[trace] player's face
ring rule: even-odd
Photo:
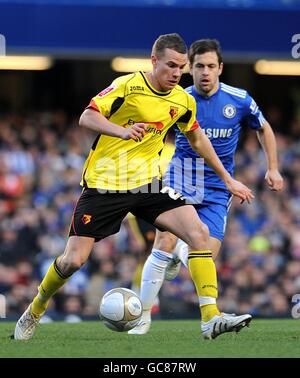
[[[187,63],[187,54],[182,54],[168,48],[165,48],[163,56],[159,57],[152,55],[151,59],[153,64],[152,79],[152,85],[159,91],[168,91],[174,88],[179,82],[182,76],[183,70]]]
[[[198,92],[209,96],[216,92],[218,88],[219,82],[219,76],[221,75],[223,67],[223,63],[219,64],[218,59],[217,53],[213,51],[211,52],[207,52],[201,55],[197,54],[195,55],[193,64],[190,68],[190,72],[193,77],[194,84]]]

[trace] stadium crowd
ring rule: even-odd
[[[74,206],[82,190],[79,184],[84,162],[95,135],[79,128],[77,119],[70,120],[63,111],[34,113],[29,116],[5,115],[0,117],[0,293],[6,296],[6,316],[15,319],[25,310],[36,292],[38,284],[54,259],[63,250]],[[226,312],[249,313],[261,317],[291,317],[292,300],[294,294],[300,293],[300,120],[295,117],[289,126],[289,134],[284,133],[280,109],[267,109],[264,114],[276,131],[280,168],[285,180],[285,190],[281,193],[272,193],[264,183],[265,161],[254,132],[250,131],[243,136],[236,158],[236,177],[254,190],[256,197],[251,206],[233,201],[223,247],[217,262],[219,277],[219,308]],[[141,267],[152,245],[154,234],[152,227],[139,229],[131,218],[125,220],[119,233],[96,243],[88,264],[75,274],[53,299],[45,316],[45,320],[65,319],[71,321],[97,316],[99,300],[105,292],[112,288],[121,286],[138,290]],[[198,302],[195,290],[187,270],[183,267],[175,280],[164,283],[159,302],[154,311],[157,317],[169,318],[198,316]]]

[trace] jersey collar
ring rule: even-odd
[[[167,92],[162,92],[155,90],[148,80],[147,78],[142,71],[139,71],[143,78],[148,88],[155,94],[161,96],[166,96],[170,94],[171,92],[171,90]]]

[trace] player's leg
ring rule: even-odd
[[[155,223],[160,227],[164,228],[173,233],[188,244],[190,249],[189,254],[189,269],[196,288],[200,303],[202,319],[206,321],[214,316],[220,314],[216,306],[217,290],[217,281],[215,265],[212,258],[212,254],[209,248],[209,233],[208,228],[199,218],[196,211],[193,206],[183,206],[163,213],[158,216]]]
[[[38,289],[38,293],[31,304],[18,321],[15,330],[15,339],[28,339],[32,337],[37,324],[47,307],[49,300],[67,281],[73,273],[79,269],[87,260],[93,247],[95,239],[100,240],[105,237],[115,233],[120,229],[121,222],[128,212],[128,205],[132,200],[132,195],[120,194],[106,194],[100,193],[95,189],[85,189],[81,195],[75,209],[72,220],[69,234],[69,238],[63,255],[59,256],[50,267]]]
[[[166,268],[171,258],[171,252],[175,245],[176,237],[168,232],[157,232],[154,249],[148,258],[143,270],[140,294],[143,306],[143,316],[140,324],[128,333],[133,334],[143,334],[148,332],[151,321],[151,309],[155,299],[162,285]],[[180,214],[170,214],[178,209],[173,209],[157,216],[155,223],[159,223],[162,219],[162,228],[167,230],[169,226],[164,219],[166,214],[166,220],[174,226],[176,231],[185,230],[186,226],[185,222],[187,217],[195,220],[190,223],[189,232],[195,233],[195,241],[194,250],[203,250],[207,249],[208,241],[208,230],[206,225],[201,222],[193,206],[178,207]],[[215,299],[211,299],[212,303],[209,303],[203,307],[204,311],[208,313],[208,317],[210,317],[208,310],[214,309],[211,315],[219,314],[215,304]],[[205,266],[209,259],[205,258],[203,265],[206,272]],[[189,242],[193,245],[194,242],[191,238]],[[173,215],[174,220],[170,220]]]
[[[163,282],[166,268],[171,259],[172,255],[171,253],[176,244],[177,238],[176,236],[168,232],[162,232],[157,230],[153,248],[144,265],[142,273],[141,282],[140,298],[143,306],[143,311],[142,320],[138,326],[128,332],[130,334],[144,334],[148,332],[151,324],[151,311]]]
[[[199,218],[195,210],[192,206],[183,206],[165,212],[159,215],[155,222],[157,226],[168,230],[186,242],[189,246],[189,270],[198,294],[202,323],[201,327],[203,336],[209,339],[217,337],[221,333],[232,331],[238,331],[249,323],[252,317],[248,314],[237,316],[226,314],[221,314],[217,306],[216,301],[218,294],[216,268],[212,257],[212,253],[209,249],[209,233],[208,228]]]
[[[189,250],[188,246],[185,242],[180,239],[179,238],[173,251],[172,257],[166,268],[165,273],[165,280],[169,281],[173,280],[178,274],[180,270],[181,264],[182,262],[188,269],[188,250]],[[215,262],[217,258],[221,247],[221,241],[214,237],[210,237],[209,242],[209,248],[212,252],[212,257]]]
[[[209,229],[210,235],[209,247],[212,252],[212,256],[215,261],[219,253],[224,236],[226,227],[227,217],[231,201],[231,195],[229,200],[226,198],[225,193],[221,192],[224,198],[221,197],[219,203],[212,202],[196,206],[195,208],[201,221],[207,225]],[[188,263],[188,247],[186,243],[179,239],[173,254],[172,259],[166,268],[165,279],[170,280],[175,278],[180,268],[181,262],[187,267]]]
[[[144,265],[142,275],[140,296],[142,303],[145,317],[150,320],[151,309],[162,285],[164,278],[165,270],[172,257],[172,252],[176,244],[177,238],[176,236],[168,232],[162,232],[157,229],[153,248]]]
[[[34,299],[32,305],[32,313],[36,316],[42,316],[48,305],[49,299],[68,281],[71,276],[85,264],[89,256],[94,244],[94,238],[75,236],[71,236],[68,240],[64,253],[60,256],[52,263],[38,289],[38,294]]]
[[[71,236],[68,241],[63,255],[60,256],[52,263],[38,288],[38,293],[30,305],[18,321],[16,325],[14,335],[15,339],[23,340],[30,339],[33,335],[36,327],[41,317],[46,310],[50,299],[68,280],[74,272],[76,272],[88,259],[94,243],[94,238],[85,237]]]

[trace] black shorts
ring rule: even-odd
[[[180,199],[173,200],[168,193],[163,193],[159,192],[153,193],[146,193],[140,192],[134,193],[130,192],[122,193],[123,192],[112,193],[108,192],[102,193],[95,189],[86,188],[82,193],[75,208],[70,229],[69,236],[85,236],[95,238],[96,242],[110,235],[117,233],[120,229],[121,224],[126,215],[130,212],[137,217],[142,219],[154,225],[156,218],[163,212],[185,205],[185,201]]]

